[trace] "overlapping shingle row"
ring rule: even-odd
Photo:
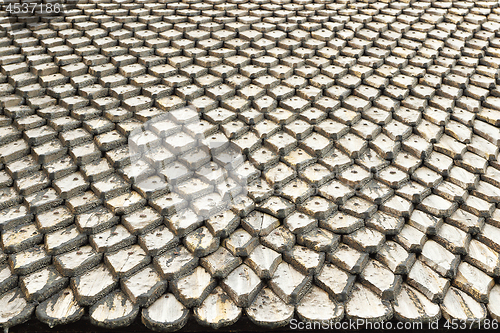
[[[190,318],[216,328],[235,323],[243,315],[266,327],[286,326],[294,316],[303,320],[340,320],[347,319],[428,321],[440,318],[472,320],[499,319],[500,289],[495,280],[500,274],[500,167],[498,160],[500,137],[500,92],[497,87],[500,64],[500,9],[498,1],[246,0],[85,0],[63,4],[60,14],[12,15],[4,3],[0,20],[0,224],[2,253],[0,271],[0,326],[12,327],[34,316],[51,326],[76,321],[87,312],[93,324],[105,327],[126,326],[140,316],[146,327],[157,330],[181,329]]]

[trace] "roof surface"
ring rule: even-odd
[[[189,319],[214,328],[235,324],[242,315],[261,327],[288,326],[292,318],[305,321],[362,319],[373,320],[433,321],[440,318],[468,320],[499,319],[500,310],[500,212],[500,164],[498,160],[500,137],[500,91],[497,87],[500,64],[500,1],[208,0],[88,0],[70,4],[44,3],[26,15],[15,15],[13,1],[3,5],[0,21],[0,325],[8,328],[34,318],[51,326],[78,321],[85,313],[92,324],[106,328],[124,327],[139,319],[149,330],[180,330]]]

